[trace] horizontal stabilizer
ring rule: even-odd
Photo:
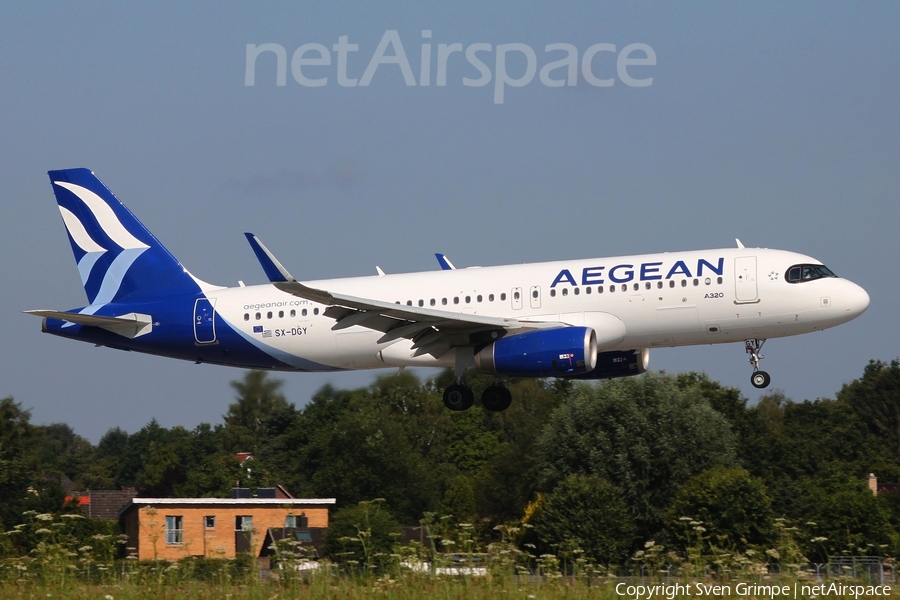
[[[26,313],[42,317],[66,321],[84,326],[98,327],[131,339],[150,333],[153,325],[152,318],[149,314],[131,313],[115,317],[84,314],[50,310],[31,310]]]
[[[270,282],[292,282],[296,280],[274,256],[259,239],[258,237],[246,231],[245,235]]]

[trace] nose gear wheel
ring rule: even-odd
[[[759,389],[766,388],[769,384],[771,380],[770,376],[767,372],[760,370],[759,365],[760,361],[764,358],[760,351],[766,340],[753,338],[745,341],[745,352],[750,355],[748,361],[753,367],[753,372],[751,376],[751,383],[754,387]]]

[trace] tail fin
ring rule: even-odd
[[[179,262],[141,223],[89,169],[80,168],[48,172],[69,237],[84,288],[91,306],[122,301],[139,301],[170,294],[197,293],[201,290],[198,283]]]

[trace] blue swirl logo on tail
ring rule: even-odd
[[[49,172],[59,209],[66,227],[81,279],[90,305],[82,312],[93,313],[105,304],[123,301],[138,301],[176,294],[196,294],[201,292],[197,282],[183,267],[93,173],[86,169],[70,169]]]

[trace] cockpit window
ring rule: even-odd
[[[837,277],[832,271],[823,265],[794,265],[787,270],[786,279],[789,283],[796,283],[808,281],[826,277]]]

